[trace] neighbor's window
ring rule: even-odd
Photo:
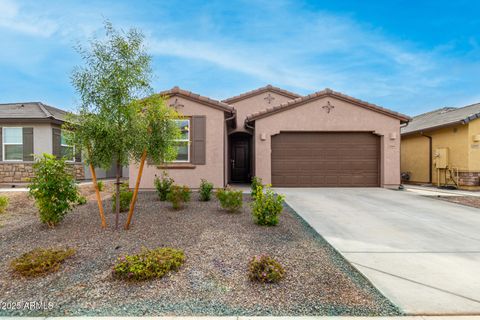
[[[3,161],[23,161],[23,129],[18,127],[13,128],[3,127]]]
[[[68,144],[66,137],[66,131],[65,133],[62,129],[61,134],[61,156],[66,158],[69,161],[74,161],[74,148],[73,146]]]
[[[173,162],[190,162],[190,119],[180,119],[178,120],[174,120],[181,132],[180,138],[175,140],[177,147],[177,157]]]

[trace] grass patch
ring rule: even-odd
[[[51,249],[38,248],[26,253],[12,261],[10,265],[13,272],[22,276],[29,277],[33,277],[55,272],[59,269],[64,260],[74,255],[76,250],[72,249]]]

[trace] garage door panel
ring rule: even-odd
[[[379,137],[369,133],[338,132],[306,133],[296,132],[294,133],[282,133],[272,137],[272,182],[273,186],[302,187],[312,187],[319,186],[332,187],[339,186],[343,187],[354,186],[379,186]]]

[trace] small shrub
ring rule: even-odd
[[[255,199],[257,192],[257,188],[258,186],[262,186],[263,188],[262,179],[260,178],[255,176],[252,178],[251,187],[251,196],[254,200]]]
[[[14,273],[27,277],[33,277],[57,271],[60,267],[64,260],[74,255],[76,250],[72,249],[49,249],[38,248],[26,253],[10,262],[10,267]]]
[[[165,173],[163,173],[161,178],[157,177],[155,178],[154,183],[158,195],[160,199],[160,201],[165,201],[167,200],[167,196],[174,182],[175,181],[171,178]]]
[[[185,203],[189,201],[191,196],[191,191],[189,187],[184,185],[184,186],[173,185],[170,189],[170,191],[167,195],[167,200],[171,202],[174,209],[177,210],[183,208],[184,204]]]
[[[210,201],[213,188],[213,184],[204,179],[201,180],[200,189],[200,200],[203,201]]]
[[[102,181],[97,181],[97,187],[99,191],[103,191],[104,187],[104,182]]]
[[[229,187],[223,189],[219,189],[216,194],[222,208],[230,212],[235,212],[239,210],[242,206],[243,202],[243,198],[242,191],[240,190],[236,190],[232,189]]]
[[[9,204],[9,198],[7,196],[1,195],[0,196],[0,214],[5,213],[7,208]]]
[[[121,187],[120,194],[120,212],[125,212],[129,210],[130,204],[131,201],[134,193],[127,188]],[[112,199],[112,211],[116,213],[116,194],[113,194]]]
[[[285,274],[284,268],[274,259],[267,255],[261,255],[259,256],[255,256],[250,259],[248,267],[249,268],[248,273],[250,280],[265,283],[273,283],[277,282],[283,278]]]
[[[87,200],[85,196],[79,196],[77,200],[77,205],[83,205],[87,203]]]
[[[139,254],[135,255],[120,257],[113,269],[113,276],[118,279],[131,280],[145,280],[153,278],[160,278],[171,271],[177,271],[184,262],[185,258],[183,251],[166,247],[151,250],[143,249]]]
[[[29,186],[29,193],[35,200],[36,205],[39,209],[41,223],[45,223],[51,227],[57,225],[77,202],[79,197],[78,190],[73,177],[69,171],[64,159],[57,159],[52,155],[44,153],[41,157],[36,157],[36,161],[33,167],[34,176],[31,178]]]
[[[283,210],[283,206],[284,196],[280,195],[275,195],[273,191],[268,184],[266,187],[266,192],[263,191],[264,187],[260,185],[257,186],[256,196],[252,204],[252,214],[256,223],[260,225],[264,225],[271,226],[278,224],[279,220],[279,216]]]

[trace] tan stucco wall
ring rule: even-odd
[[[469,157],[468,165],[469,171],[480,171],[480,141],[474,141],[474,136],[480,135],[480,119],[476,119],[468,124],[467,145],[468,143],[468,159]]]
[[[306,104],[256,120],[255,127],[255,174],[261,178],[266,183],[271,183],[271,136],[277,134],[281,131],[370,131],[381,136],[381,185],[387,187],[397,187],[400,182],[400,120],[333,98],[329,97],[311,101]],[[329,114],[322,108],[329,101],[335,107]],[[260,138],[263,133],[267,136],[264,142]],[[391,134],[395,135],[395,139],[390,139]]]
[[[470,132],[469,125],[459,125],[428,132],[424,132],[424,134],[432,137],[432,150],[433,154],[432,169],[432,182],[437,184],[438,178],[435,162],[435,154],[437,149],[442,148],[448,148],[448,163],[449,167],[458,169],[461,171],[466,171],[471,170],[469,164],[469,157],[474,156],[480,156],[480,153],[471,149],[471,145],[473,142]],[[411,181],[425,183],[429,182],[429,167],[428,163],[429,157],[429,148],[428,139],[419,134],[415,134],[402,137],[402,143],[401,147],[402,159],[401,172],[407,171],[411,173]],[[480,121],[476,120],[472,123]]]
[[[230,132],[236,132],[240,131],[245,132],[244,122],[247,115],[278,105],[293,99],[291,99],[273,92],[269,91],[258,95],[253,96],[237,102],[230,103],[236,110],[236,114],[237,128]],[[269,103],[265,98],[269,95],[275,99]]]
[[[410,181],[412,182],[425,183],[429,181],[429,159],[430,155],[428,138],[421,136],[409,136],[405,137],[402,137],[401,144],[401,172],[410,172]]]
[[[211,182],[217,187],[224,187],[224,152],[225,122],[224,112],[181,97],[173,97],[167,104],[172,104],[176,98],[179,104],[185,105],[177,110],[184,116],[206,115],[206,165],[195,165],[195,169],[159,169],[153,165],[145,165],[140,188],[154,188],[154,182],[155,176],[160,176],[164,170],[174,179],[176,184],[186,185],[192,188],[199,188],[201,178],[206,179]],[[138,168],[135,163],[131,163],[129,169],[129,181],[130,187],[134,187],[137,178]]]

